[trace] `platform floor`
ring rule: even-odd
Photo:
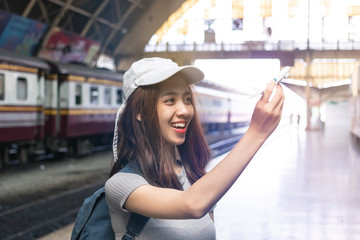
[[[215,223],[219,240],[228,240],[233,239],[250,240],[254,239],[269,240],[349,240],[360,239],[360,145],[356,144],[349,133],[349,126],[347,106],[330,106],[328,113],[328,120],[323,130],[315,131],[305,131],[294,125],[282,126],[267,141],[232,188],[219,202],[215,214]]]
[[[354,142],[349,132],[349,118],[346,111],[346,106],[333,106],[333,111],[323,130],[314,131],[305,131],[301,126],[286,124],[282,124],[267,141],[232,188],[218,203],[215,212],[215,224],[219,240],[305,240],[356,240],[360,238],[360,144]],[[50,240],[69,239],[71,226],[41,239],[42,240]],[[221,157],[213,160],[210,168],[220,161]]]

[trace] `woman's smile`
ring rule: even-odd
[[[175,122],[171,124],[171,125],[175,132],[182,134],[186,133],[186,125],[185,121],[178,121],[180,122]]]

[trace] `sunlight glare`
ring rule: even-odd
[[[277,59],[199,59],[195,61],[194,65],[202,70],[205,74],[205,79],[238,91],[242,95],[251,98],[255,101],[261,96],[259,94],[257,98],[253,94],[265,89],[267,83],[273,79],[280,72],[280,61]],[[284,104],[283,113],[283,119],[286,121],[296,121],[297,116],[306,116],[306,104],[304,99],[285,86],[283,88],[286,100]]]
[[[277,59],[197,59],[194,64],[205,73],[205,79],[237,90],[242,94],[251,96],[258,91],[263,90],[266,86],[266,84],[274,78],[280,70],[280,61]]]

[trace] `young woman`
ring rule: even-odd
[[[216,238],[215,230],[212,220],[212,210],[216,204],[232,185],[240,175],[257,151],[278,125],[280,119],[284,98],[282,88],[273,81],[269,83],[267,88],[255,108],[249,128],[242,138],[224,160],[207,174],[204,169],[210,158],[210,153],[198,118],[190,85],[200,81],[205,77],[199,69],[190,66],[180,67],[169,59],[155,58],[149,58],[135,62],[125,74],[123,87],[125,102],[119,111],[120,119],[116,120],[114,148],[114,162],[109,179],[105,184],[106,195],[116,239],[120,239],[126,232],[125,228],[131,211],[151,218],[137,239],[182,239],[207,240]],[[117,172],[127,164],[134,168],[136,173]],[[269,101],[272,92],[276,85],[276,92],[273,98]]]

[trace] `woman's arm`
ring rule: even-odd
[[[130,194],[123,207],[129,211],[155,218],[170,218],[174,219],[183,218],[199,218],[208,213],[211,209],[223,196],[229,189],[241,174],[255,154],[265,141],[275,129],[280,121],[284,99],[284,95],[281,86],[272,81],[269,84],[263,95],[256,105],[248,131],[244,135],[228,155],[216,166],[212,170],[197,181],[187,191],[181,191],[173,189],[156,187],[149,185],[140,186]],[[273,90],[276,84],[276,93],[270,102],[269,99]]]

